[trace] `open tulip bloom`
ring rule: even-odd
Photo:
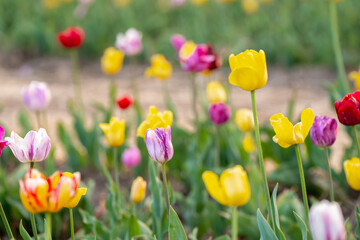
[[[5,130],[3,129],[1,125],[0,126],[0,157],[1,155],[3,150],[8,144],[9,143],[5,140],[3,138],[5,134]]]

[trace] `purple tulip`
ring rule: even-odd
[[[336,119],[325,116],[315,116],[315,119],[310,131],[310,136],[312,141],[314,145],[321,147],[328,147],[332,145],[335,142],[337,133],[337,123]]]
[[[319,203],[315,204],[311,207],[310,214],[310,227],[312,236],[314,240],[346,240],[346,232],[343,215],[340,207],[338,203],[334,202],[331,203],[326,200],[324,200]]]
[[[219,125],[226,123],[229,119],[231,115],[231,111],[229,106],[228,106],[224,103],[218,103],[211,105],[209,109],[209,116],[211,120],[214,124]]]
[[[2,152],[2,151],[8,144],[9,143],[5,140],[3,138],[5,134],[5,130],[3,129],[1,125],[0,126],[0,157]]]
[[[171,129],[169,125],[166,130],[166,132],[164,128],[157,128],[154,130],[148,129],[146,133],[145,140],[147,149],[149,154],[152,159],[160,163],[165,163],[170,160],[171,160],[174,154],[173,146],[171,140]]]
[[[121,159],[124,166],[128,168],[132,168],[137,166],[141,161],[141,155],[139,149],[136,147],[130,147],[132,148],[125,149],[122,155]]]
[[[34,131],[30,131],[26,134],[25,138],[21,138],[19,135],[14,132],[11,132],[11,137],[6,137],[5,140],[8,141],[9,146],[12,151],[14,155],[19,161],[24,163],[31,162],[39,162],[44,160],[48,156],[51,146],[50,138],[47,134],[46,129],[40,128],[38,132]]]
[[[115,44],[117,48],[123,51],[126,55],[130,56],[134,56],[138,54],[142,51],[142,33],[133,28],[131,28],[127,30],[125,34],[121,33],[117,35]]]
[[[23,100],[25,104],[30,110],[35,111],[40,111],[46,108],[48,105],[50,101],[51,97],[51,93],[46,83],[42,82],[32,81],[29,85],[24,87],[22,91]]]
[[[171,43],[174,48],[178,54],[179,51],[186,41],[186,39],[183,35],[179,34],[176,34],[172,35],[171,39]]]

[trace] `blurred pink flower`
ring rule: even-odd
[[[171,43],[174,48],[176,51],[178,53],[183,45],[186,43],[186,39],[183,35],[179,34],[175,34],[171,36]]]
[[[121,158],[123,165],[128,168],[132,168],[137,166],[141,161],[141,156],[140,152],[138,148],[134,146],[124,150],[124,151]]]
[[[210,119],[214,124],[219,125],[226,123],[230,118],[231,114],[231,111],[229,106],[228,106],[224,103],[218,103],[211,105],[209,109],[209,115]]]
[[[213,52],[211,47],[209,45],[205,44],[196,45],[195,43],[191,41],[186,41],[188,42],[184,43],[179,52],[179,59],[183,70],[190,72],[201,72],[207,70],[211,70],[211,69],[213,65],[215,61],[216,63],[216,57]]]
[[[172,0],[170,1],[172,6],[175,7],[179,7],[185,4],[186,0]]]
[[[121,33],[118,34],[116,39],[116,43],[115,44],[117,48],[125,52],[126,55],[130,56],[134,56],[138,54],[142,51],[142,33],[133,28],[131,28],[127,30],[125,34]]]
[[[50,101],[51,97],[51,93],[49,89],[47,83],[43,82],[32,81],[29,85],[24,87],[22,91],[23,100],[25,104],[30,110],[35,111],[39,111],[45,109],[48,105]]]
[[[5,140],[3,138],[5,134],[5,130],[3,129],[1,125],[0,126],[0,157],[2,152],[2,151],[8,144],[9,143]]]

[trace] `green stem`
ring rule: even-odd
[[[7,219],[3,208],[1,202],[0,203],[0,214],[2,219],[5,226],[6,231],[8,236],[10,239],[14,239],[14,237],[11,230],[9,223]]]
[[[334,197],[333,182],[332,178],[332,174],[330,162],[328,151],[328,149],[326,146],[324,149],[327,162],[328,172],[328,173],[330,188],[329,193],[330,191],[330,201],[333,202],[335,200]]]
[[[166,169],[165,167],[166,163],[165,163],[160,166],[162,166],[163,180],[164,187],[165,191],[166,202],[168,217],[169,221],[170,221],[169,217],[170,209],[170,202],[169,198],[168,187],[166,175]]]
[[[110,109],[110,116],[111,114],[110,118],[112,116],[114,112],[116,99],[117,89],[115,79],[115,75],[111,75],[110,89],[109,90],[110,101],[109,105]]]
[[[77,99],[77,102],[83,111],[83,105],[82,97],[81,82],[79,72],[79,61],[78,52],[77,50],[73,50],[74,51],[71,51],[72,68],[73,82],[74,94],[74,98]]]
[[[195,119],[196,132],[198,130],[198,126],[199,120],[197,108],[197,88],[195,75],[193,72],[191,75],[190,73],[190,78],[192,86],[192,104],[193,112]]]
[[[30,217],[32,229],[34,237],[34,240],[38,240],[37,230],[36,225],[35,219],[35,215],[34,213],[30,213]]]
[[[298,144],[296,144],[295,147],[297,157],[299,172],[301,184],[302,193],[304,206],[306,210],[305,212],[306,216],[306,221],[304,222],[308,223],[309,219],[309,208],[307,194],[306,189],[306,185],[304,173],[303,167],[301,159],[300,149]]]
[[[46,222],[46,226],[45,239],[47,240],[51,240],[52,238],[52,230],[51,232],[52,228],[51,213],[47,212],[48,213],[45,213]]]
[[[231,221],[232,227],[232,240],[237,240],[238,238],[237,239],[238,231],[238,221],[237,206],[235,206],[233,207],[232,216],[232,223]]]
[[[216,168],[220,166],[220,153],[221,155],[220,148],[220,141],[219,126],[218,126],[214,124],[215,134],[214,133],[215,140],[214,138],[215,142],[215,160],[214,165]]]
[[[329,6],[330,18],[331,32],[333,47],[334,52],[336,61],[336,64],[338,75],[343,91],[344,94],[349,92],[350,90],[346,75],[345,70],[342,53],[341,48],[339,33],[338,24],[337,5],[338,4],[333,1],[328,1],[330,5]]]
[[[69,209],[70,217],[70,221],[71,235],[71,239],[74,240],[75,240],[74,227],[73,212],[72,208]]]
[[[265,169],[263,155],[261,143],[259,126],[257,112],[255,96],[255,92],[254,89],[251,93],[252,105],[254,118],[255,128],[255,134],[257,145],[258,157],[260,170],[261,172],[264,191],[267,209],[270,220],[271,225],[274,230],[275,228],[275,221],[274,216],[271,205],[271,201],[270,196],[268,184]]]
[[[113,150],[113,166],[114,176],[116,187],[115,185],[117,196],[119,196],[120,187],[119,180],[118,169],[117,152],[117,148],[114,147]]]
[[[35,162],[30,162],[30,168],[32,169],[34,166]]]
[[[357,148],[359,156],[360,156],[360,146],[358,137],[356,129],[356,128],[355,124],[353,127],[352,125],[355,140],[357,145]]]
[[[41,123],[40,111],[36,111],[35,113],[38,127],[38,129],[42,127],[43,127]]]

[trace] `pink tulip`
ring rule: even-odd
[[[116,42],[115,44],[117,48],[123,51],[126,55],[130,56],[134,56],[138,54],[142,51],[142,33],[133,28],[131,28],[127,30],[125,34],[121,33],[117,35]]]
[[[130,147],[132,148],[125,149],[123,153],[121,158],[122,162],[123,163],[125,167],[130,168],[136,167],[141,161],[141,155],[139,149],[136,147]]]

